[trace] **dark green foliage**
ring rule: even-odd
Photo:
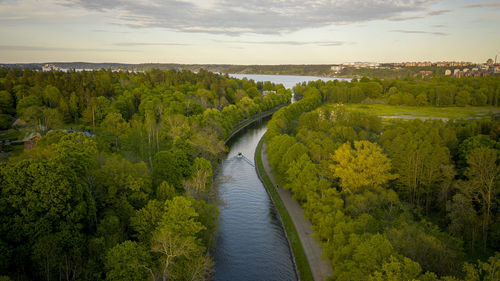
[[[126,241],[109,250],[106,256],[105,266],[107,273],[106,280],[114,280],[141,281],[150,279],[151,275],[149,267],[151,266],[151,257],[148,252],[147,249],[137,242]]]
[[[281,185],[289,188],[302,205],[334,270],[333,280],[463,280],[490,280],[496,273],[496,256],[476,264],[463,263],[478,256],[486,257],[500,250],[498,202],[498,145],[500,122],[494,119],[476,120],[460,120],[456,122],[428,121],[394,121],[382,123],[379,117],[346,111],[343,105],[325,105],[311,112],[311,108],[291,105],[281,109],[281,113],[274,116],[267,134],[269,161]],[[463,81],[464,85],[433,85],[432,92],[425,88],[426,81],[372,81],[362,78],[360,82],[313,82],[295,87],[301,93],[320,91],[325,101],[332,102],[351,102],[351,92],[360,89],[363,93],[382,100],[388,96],[396,104],[419,105],[453,105],[456,91],[463,86],[471,98],[464,91],[459,98],[460,105],[474,104],[474,89],[482,82],[497,85],[497,80],[489,78]],[[385,163],[374,155],[384,153],[392,163],[388,168],[395,176],[378,184],[368,176],[372,173],[383,175],[378,169]],[[348,142],[377,142],[385,151],[355,151]],[[377,95],[378,90],[369,88],[368,83],[380,83],[383,89],[381,95]],[[433,83],[453,81],[434,79]],[[308,99],[306,94],[297,104]],[[354,180],[368,178],[368,182]],[[339,175],[350,175],[344,179]]]
[[[428,80],[423,80],[419,79],[413,80],[402,80],[388,79],[383,81],[376,79],[371,80],[364,77],[359,82],[354,79],[350,82],[346,81],[316,81],[301,85],[295,86],[295,96],[301,98],[308,91],[312,89],[316,89],[320,91],[323,97],[323,101],[331,103],[382,103],[394,105],[423,106],[466,106],[470,105],[477,106],[486,106],[484,105],[496,106],[500,104],[500,95],[498,95],[500,87],[500,80],[495,77],[468,77],[460,79],[454,79],[447,77],[435,77]]]
[[[182,186],[181,180],[186,177],[190,176],[191,170],[190,171],[191,163],[189,157],[184,150],[176,149],[170,149],[172,150],[158,152],[154,157],[153,163],[152,174],[156,182],[156,185],[164,181],[174,186],[176,189],[181,190]]]
[[[223,158],[225,150],[224,141],[245,119],[289,102],[291,92],[271,83],[260,86],[253,81],[233,79],[201,70],[198,74],[187,71],[154,71],[142,73],[114,72],[107,70],[87,72],[43,72],[11,69],[0,71],[0,129],[10,128],[15,118],[19,118],[15,129],[2,133],[1,139],[15,140],[38,133],[43,136],[34,147],[17,156],[10,152],[8,162],[0,161],[0,276],[7,275],[14,280],[204,280],[212,277],[213,265],[208,249],[213,246],[218,210],[214,204],[212,181],[213,169]],[[196,199],[185,194],[184,186],[203,192],[192,192]],[[68,130],[91,132],[92,136]]]

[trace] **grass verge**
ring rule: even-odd
[[[314,280],[309,264],[300,240],[294,225],[288,212],[281,199],[264,168],[262,161],[262,151],[263,139],[262,137],[256,149],[255,159],[257,172],[261,180],[266,188],[272,199],[276,208],[277,208],[287,235],[292,251],[294,257],[295,265],[299,275],[300,280],[307,281]]]
[[[500,107],[483,106],[485,107],[474,107],[470,106],[466,107],[439,107],[425,106],[421,107],[413,106],[397,106],[382,104],[365,105],[363,104],[349,104],[345,106],[347,110],[367,113],[380,116],[389,116],[396,117],[401,116],[402,119],[431,118],[444,118],[449,119],[472,118],[488,118],[490,113],[500,113]]]

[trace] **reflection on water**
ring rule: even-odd
[[[253,166],[255,149],[261,137],[266,131],[266,122],[248,128],[232,140],[231,149],[217,177],[230,177],[231,180],[222,180],[218,187],[219,198],[224,200],[220,207],[220,222],[219,231],[216,238],[216,248],[213,253],[216,263],[216,280],[296,280],[292,259],[286,238],[272,202],[259,179]],[[238,152],[242,153],[247,159],[237,157]]]
[[[351,78],[331,78],[327,77],[307,76],[283,75],[272,75],[250,74],[229,74],[229,76],[240,79],[246,78],[248,79],[252,79],[255,81],[269,81],[276,84],[283,84],[285,88],[292,89],[297,83],[301,83],[303,82],[320,80],[327,81],[339,80],[340,81],[345,80],[350,82]]]

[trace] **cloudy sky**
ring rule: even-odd
[[[23,62],[74,61],[140,63],[219,63],[242,64],[326,64],[359,61],[374,61],[378,62],[460,60],[481,62],[500,53],[500,1],[424,0],[0,0],[0,63]]]

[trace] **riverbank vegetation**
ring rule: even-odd
[[[480,106],[497,105],[500,94],[500,79],[486,78],[434,79],[430,81],[376,80],[365,79],[351,82],[312,82],[295,87],[296,94],[301,100],[279,110],[270,121],[266,135],[269,162],[282,187],[290,190],[303,208],[314,229],[316,239],[323,245],[324,253],[331,263],[334,271],[333,280],[496,280],[500,278],[498,268],[500,264],[499,194],[499,160],[500,120],[494,115],[485,115],[480,119],[451,119],[457,116],[441,116],[451,120],[425,120],[381,119],[376,112],[365,113],[362,105],[349,104],[407,104],[419,112],[421,106],[433,106],[437,109],[459,106],[458,111],[470,105]]]
[[[296,268],[298,272],[300,280],[308,281],[309,280],[314,280],[306,255],[295,227],[291,218],[285,206],[267,173],[263,165],[262,158],[262,148],[264,139],[261,139],[256,149],[255,160],[257,170],[260,178],[272,199],[275,206],[278,211],[291,248]]]
[[[129,280],[204,280],[213,277],[214,263],[209,251],[214,245],[213,235],[216,231],[218,213],[212,177],[225,152],[224,140],[246,119],[290,101],[291,92],[280,85],[235,79],[203,71],[196,73],[188,71],[153,71],[142,73],[102,71],[78,72],[51,72],[0,69],[0,122],[2,142],[0,170],[0,273],[2,280]]]

